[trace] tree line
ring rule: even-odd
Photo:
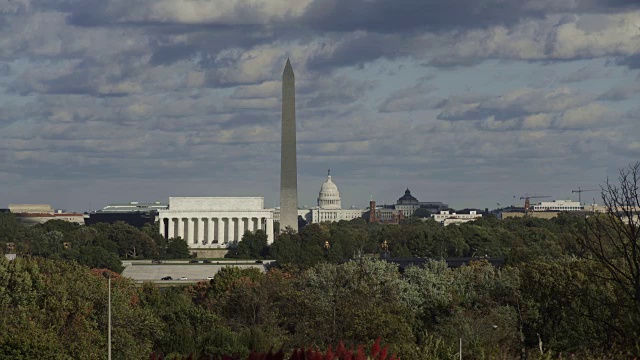
[[[614,358],[637,354],[637,326],[629,312],[634,306],[619,290],[604,282],[592,280],[594,275],[606,273],[588,260],[566,258],[553,261],[536,260],[517,267],[495,268],[483,260],[454,270],[441,261],[432,261],[425,268],[411,267],[401,273],[395,265],[384,261],[364,258],[340,264],[322,263],[297,271],[274,269],[266,273],[254,269],[224,268],[211,281],[176,287],[160,287],[149,282],[139,287],[130,280],[104,269],[91,269],[73,262],[40,258],[19,258],[13,261],[0,259],[0,358],[24,359],[41,358],[103,359],[106,349],[107,309],[107,276],[112,276],[113,359],[145,358],[153,353],[167,357],[193,355],[221,356],[225,354],[242,357],[253,351],[335,346],[341,341],[350,347],[360,344],[371,345],[378,337],[390,346],[389,351],[405,359],[439,359],[457,357],[460,338],[465,359],[521,358],[525,355],[531,359],[563,357],[559,354],[582,358]]]
[[[45,223],[29,227],[21,225],[12,213],[1,213],[0,218],[0,251],[6,252],[8,243],[14,243],[16,253],[26,256],[33,256],[74,261],[92,268],[107,268],[118,273],[123,272],[122,260],[131,259],[166,259],[189,258],[189,250],[187,244],[179,238],[166,240],[159,233],[157,226],[147,224],[140,229],[134,227],[123,222],[118,222],[114,224],[102,223],[89,226],[80,225],[60,220],[52,220]]]

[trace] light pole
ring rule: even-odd
[[[111,272],[108,273],[104,272],[103,275],[107,277],[108,294],[107,299],[108,302],[107,307],[107,334],[107,360],[111,360]]]
[[[326,260],[328,260],[328,253],[330,248],[330,244],[328,240],[327,241],[326,240],[324,244],[325,256]]]
[[[460,337],[459,340],[459,360],[462,360],[462,337]],[[494,325],[489,325],[490,328],[494,330],[496,330],[498,329],[498,325],[492,324]]]
[[[389,256],[389,250],[388,252],[389,247],[386,238],[381,245],[381,249],[383,250],[383,254],[382,255],[384,259],[388,258]]]

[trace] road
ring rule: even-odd
[[[201,281],[213,276],[222,268],[228,266],[236,266],[242,268],[256,268],[264,272],[265,270],[265,264],[256,264],[255,260],[249,261],[238,261],[238,262],[226,260],[214,261],[210,264],[204,264],[201,259],[198,264],[191,264],[186,260],[173,260],[165,261],[161,264],[152,264],[151,260],[135,260],[123,262],[125,269],[122,275],[133,279],[138,282],[150,281],[155,282],[162,282],[161,277],[170,276],[175,280],[170,283],[184,283]],[[187,277],[187,281],[176,281],[181,277]],[[265,261],[266,264],[271,261]]]

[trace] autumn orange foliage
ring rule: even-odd
[[[319,350],[309,348],[305,350],[304,348],[294,350],[288,359],[282,349],[274,353],[272,349],[268,353],[252,351],[246,359],[249,360],[401,360],[394,355],[388,356],[388,347],[380,347],[380,338],[378,338],[371,348],[367,355],[363,345],[359,345],[356,349],[348,349],[341,341],[335,350],[330,346],[324,353]],[[232,360],[241,360],[240,358],[229,356],[216,357],[203,355],[198,357],[191,355],[186,357],[170,359],[173,360]],[[152,353],[149,360],[164,360],[164,357]]]

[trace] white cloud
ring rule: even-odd
[[[450,40],[453,45],[446,47],[443,53],[436,55],[432,61],[433,65],[455,64],[490,58],[496,58],[518,60],[563,60],[604,57],[609,56],[630,56],[640,52],[640,11],[615,14],[602,14],[583,16],[549,16],[541,20],[525,20],[513,27],[495,26],[485,29],[472,30],[456,36],[455,42],[452,34]],[[595,29],[588,28],[591,22],[605,23]]]
[[[194,0],[159,0],[151,2],[148,11],[144,19],[150,21],[172,22],[192,24],[266,24],[302,15],[311,0],[298,0],[294,1],[282,0],[220,0],[216,1]],[[134,17],[126,20],[139,20]]]
[[[635,83],[629,84],[620,84],[616,85],[604,93],[600,95],[599,99],[604,100],[617,101],[628,100],[634,98],[638,94],[640,94],[640,80]]]
[[[492,115],[499,121],[532,114],[562,111],[587,104],[595,98],[591,95],[583,94],[565,86],[554,90],[527,88],[520,88],[509,91],[499,96],[477,95],[456,95],[437,105],[441,110],[439,118],[445,120],[480,120]]]
[[[597,103],[593,103],[581,107],[569,109],[565,111],[553,121],[553,127],[560,129],[583,129],[604,126],[613,121],[618,115],[609,108],[603,105]]]
[[[433,108],[439,101],[435,98],[426,99],[426,95],[438,89],[438,88],[431,80],[435,79],[433,75],[428,75],[420,78],[414,86],[407,88],[396,90],[378,107],[378,111],[383,112],[399,112],[406,111],[425,110]]]

